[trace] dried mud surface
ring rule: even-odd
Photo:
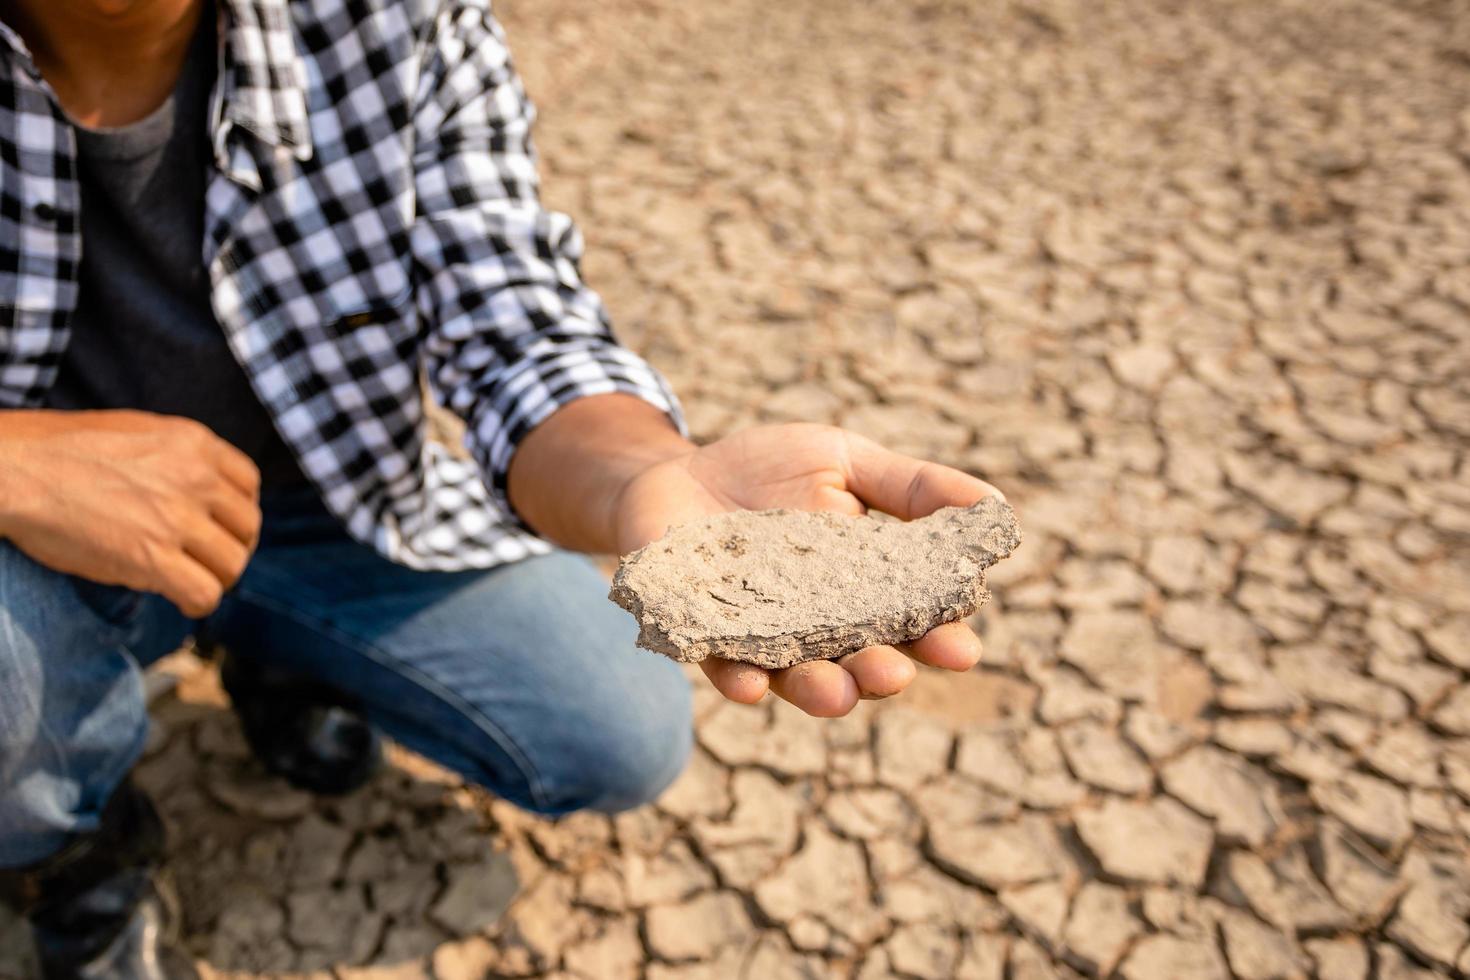
[[[726,513],[683,525],[622,560],[614,575],[610,598],[635,616],[640,625],[639,645],[682,662],[696,663],[713,656],[779,669],[810,660],[837,658],[870,646],[914,641],[936,626],[969,617],[989,598],[984,586],[984,570],[1011,553],[1021,540],[1014,510],[994,497],[967,508],[944,508],[930,516],[906,523],[866,516],[777,510]]]
[[[1422,978],[1470,971],[1470,390],[1470,14],[1453,0],[1227,0],[1212,4],[794,0],[788,3],[506,0],[499,6],[541,116],[547,197],[584,221],[588,276],[607,296],[625,338],[669,371],[702,438],[756,421],[827,420],[979,474],[1003,488],[1026,528],[1026,546],[989,573],[995,599],[974,619],[988,646],[983,666],[961,677],[923,675],[905,697],[822,723],[777,705],[723,706],[699,685],[699,750],[690,770],[658,804],[617,818],[530,819],[405,757],[364,793],[331,803],[260,784],[207,670],[164,696],[144,778],[164,800],[190,944],[213,976],[464,980],[489,975],[665,980],[824,978],[1270,977]],[[516,906],[496,924],[496,849],[506,849],[527,885]]]

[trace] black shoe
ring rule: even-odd
[[[251,749],[267,770],[300,789],[323,795],[343,795],[367,783],[382,765],[381,739],[344,694],[329,686],[301,676],[254,664],[226,652],[221,667],[221,678]]]
[[[163,853],[163,825],[145,795],[126,781],[114,793],[95,832],[78,836],[56,856],[27,869],[0,871],[0,897],[29,920],[43,978],[53,980],[199,980],[192,960],[174,945],[175,905],[167,901],[155,874]]]

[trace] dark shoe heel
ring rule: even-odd
[[[342,795],[360,788],[381,768],[383,755],[380,737],[342,693],[311,679],[250,663],[226,651],[221,668],[222,680],[252,751],[266,769],[297,788],[322,795]]]

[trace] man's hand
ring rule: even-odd
[[[46,567],[94,581],[162,594],[193,619],[215,610],[225,590],[238,580],[256,544],[260,526],[258,470],[247,456],[192,420],[132,411],[71,412],[8,410],[0,413],[0,536]]]
[[[704,516],[730,510],[784,508],[861,514],[871,507],[908,521],[947,506],[968,506],[989,495],[1001,495],[994,487],[962,472],[888,451],[872,441],[837,428],[803,423],[752,428],[647,468],[627,483],[614,507],[618,551],[625,553],[661,536],[667,528]],[[902,691],[917,674],[909,658],[957,672],[971,669],[981,657],[980,640],[963,622],[940,626],[906,647],[871,647],[835,661],[811,661],[778,672],[715,658],[701,663],[707,677],[727,699],[754,704],[769,690],[811,714],[826,717],[846,715],[861,697],[885,697]]]
[[[801,424],[768,426],[746,430],[701,448],[680,437],[663,413],[631,395],[613,394],[579,398],[554,413],[520,443],[508,474],[511,505],[533,529],[564,546],[582,551],[627,553],[661,536],[670,526],[729,510],[783,508],[860,513],[872,508],[908,521],[947,506],[966,506],[1000,492],[987,483],[953,469],[894,453],[861,436],[828,426]],[[902,691],[917,674],[910,658],[941,668],[964,672],[979,662],[981,642],[964,623],[940,626],[904,648],[872,647],[835,661],[814,661],[776,672],[722,660],[706,660],[701,667],[719,691],[732,700],[754,704],[769,690],[815,716],[841,716],[850,711],[861,697],[885,697]]]

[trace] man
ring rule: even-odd
[[[838,429],[796,425],[751,429],[699,449],[685,439],[675,398],[654,370],[612,340],[601,302],[578,278],[579,239],[568,218],[540,207],[528,132],[533,114],[484,0],[138,0],[0,0],[0,680],[0,894],[28,914],[48,977],[157,977],[193,975],[159,943],[159,904],[148,875],[162,847],[157,815],[126,778],[142,747],[147,725],[140,669],[197,633],[229,650],[225,678],[252,744],[273,769],[302,786],[341,792],[365,778],[378,730],[518,804],[543,813],[626,808],[651,799],[679,772],[691,744],[687,683],[673,664],[633,648],[634,623],[605,599],[605,581],[567,550],[626,553],[681,521],[733,508],[881,509],[905,519],[994,492],[966,474],[897,455]],[[771,691],[817,716],[844,715],[861,698],[894,695],[914,676],[909,658],[961,671],[980,657],[975,636],[954,624],[899,650],[878,648],[773,674],[724,661],[706,664],[706,676],[726,698],[751,704]],[[427,441],[420,385],[467,421],[468,462]]]

